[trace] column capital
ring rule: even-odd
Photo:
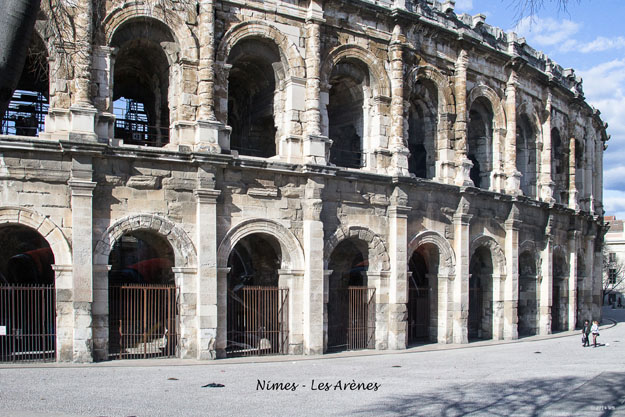
[[[210,189],[206,189],[200,188],[193,191],[194,195],[199,203],[204,204],[216,204],[217,199],[221,193],[221,190]]]
[[[71,190],[71,195],[74,196],[93,197],[93,191],[97,184],[97,183],[92,181],[73,179],[71,179],[67,182]]]

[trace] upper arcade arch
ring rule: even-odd
[[[426,80],[432,81],[437,87],[438,95],[438,111],[439,115],[450,113],[455,113],[455,102],[453,92],[449,81],[439,70],[434,67],[428,65],[415,67],[406,74],[405,79],[405,85],[408,93],[413,89],[416,82]]]
[[[470,244],[469,258],[472,258],[475,253],[479,248],[484,247],[489,250],[491,256],[493,261],[493,274],[504,280],[506,276],[506,260],[505,255],[501,247],[493,237],[485,235],[479,235],[472,240]]]

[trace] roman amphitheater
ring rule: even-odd
[[[52,14],[44,1],[23,75],[2,123],[0,150],[0,361],[47,360],[83,362],[164,356],[201,359],[270,354],[306,355],[357,349],[403,349],[423,343],[462,344],[481,339],[506,340],[575,329],[581,320],[600,317],[603,236],[602,159],[608,136],[598,111],[585,102],[580,78],[525,43],[524,39],[487,24],[483,15],[455,14],[453,1],[417,0],[188,0],[83,1],[57,4]]]

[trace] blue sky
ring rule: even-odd
[[[514,32],[525,38],[530,46],[545,53],[564,68],[574,68],[576,73],[583,78],[583,89],[587,101],[601,111],[601,118],[609,124],[608,132],[611,136],[607,150],[604,154],[604,207],[607,215],[614,215],[625,220],[625,23],[625,0],[570,0],[566,11],[558,10],[557,2],[548,0],[535,16],[525,16],[520,22],[516,5],[518,0],[456,0],[456,13],[480,14],[487,15],[486,23]]]

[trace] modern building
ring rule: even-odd
[[[573,329],[580,317],[599,318],[602,294],[602,157],[608,137],[598,111],[585,103],[580,79],[513,34],[487,24],[483,15],[456,15],[453,1],[411,0],[313,0],[79,1],[70,9],[41,10],[25,73],[3,122],[0,140],[0,272],[5,283],[0,292],[0,360],[45,359],[85,362],[128,357],[172,356],[205,359],[235,355],[314,354],[347,349],[402,349],[418,343],[467,343],[474,339],[508,339]]]
[[[604,220],[607,230],[604,237],[604,256],[608,257],[603,259],[605,267],[603,273],[603,303],[608,305],[619,306],[625,306],[625,232],[623,220],[616,219],[616,216],[605,216]]]

